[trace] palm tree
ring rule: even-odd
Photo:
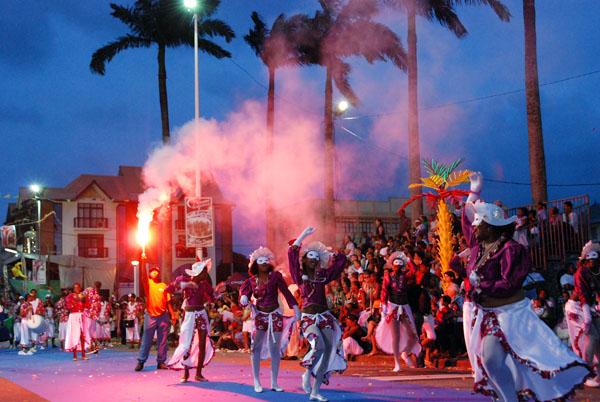
[[[543,141],[542,122],[539,89],[537,58],[536,29],[536,19],[535,0],[523,0],[524,31],[525,39],[525,70],[526,92],[526,103],[528,130],[529,159],[532,196],[534,203],[547,201],[547,183],[544,146]]]
[[[460,20],[455,10],[455,6],[463,4],[470,5],[489,5],[502,21],[510,21],[510,12],[499,0],[384,0],[384,3],[401,10],[407,15],[408,75],[408,132],[409,166],[409,182],[416,183],[421,175],[420,168],[419,118],[418,111],[418,80],[416,15],[422,16],[429,21],[436,21],[460,38],[467,34],[467,30]],[[412,205],[412,214],[413,220],[423,214],[423,205],[420,200]],[[411,195],[420,195],[421,189],[414,186],[411,190]]]
[[[312,18],[298,17],[295,21],[303,28],[292,34],[295,43],[299,49],[303,63],[322,66],[326,69],[324,115],[325,173],[325,204],[323,209],[325,226],[324,239],[330,243],[335,241],[334,174],[335,151],[333,99],[333,82],[342,95],[354,106],[359,102],[349,81],[351,66],[343,59],[353,56],[360,56],[370,63],[377,61],[390,61],[400,69],[406,70],[406,54],[398,36],[386,26],[372,20],[378,11],[377,0],[320,0],[321,9]]]
[[[254,26],[243,38],[268,69],[268,88],[266,153],[267,157],[266,172],[268,176],[271,172],[271,162],[274,146],[275,87],[275,69],[288,65],[298,64],[300,60],[296,51],[289,39],[291,26],[284,14],[278,16],[269,30],[257,12],[253,12],[251,16]],[[267,184],[266,191],[266,234],[267,246],[271,248],[275,246],[275,230],[276,226],[272,198],[271,180],[266,180]]]
[[[136,48],[147,48],[156,45],[157,49],[159,95],[162,127],[162,138],[164,145],[170,141],[170,131],[166,80],[167,80],[165,56],[167,47],[194,46],[194,37],[191,17],[182,5],[181,0],[137,0],[131,8],[111,3],[112,15],[129,27],[130,32],[97,50],[91,57],[90,68],[93,73],[104,75],[106,66],[117,54],[127,49]],[[235,35],[232,29],[223,21],[210,18],[217,10],[221,0],[203,0],[201,9],[198,13],[198,48],[204,52],[219,59],[232,56],[230,53],[206,37],[222,37],[229,43]],[[161,264],[163,280],[168,281],[172,270],[172,214],[164,214],[159,223],[163,241],[161,245]]]
[[[170,132],[166,81],[167,79],[165,57],[166,49],[181,46],[194,46],[194,40],[193,29],[190,15],[183,7],[180,0],[137,0],[132,7],[121,6],[113,3],[109,4],[112,10],[111,15],[119,20],[129,27],[130,32],[124,35],[95,51],[91,59],[90,68],[93,73],[104,75],[107,64],[118,54],[126,49],[137,48],[147,48],[156,45],[157,49],[159,95],[161,115],[163,143],[168,143],[170,138]],[[200,50],[219,59],[232,56],[230,53],[206,37],[223,37],[228,43],[236,36],[230,26],[220,20],[210,18],[217,10],[221,0],[204,0],[198,15],[199,20],[198,33],[199,37],[198,44]]]

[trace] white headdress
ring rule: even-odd
[[[192,265],[191,269],[185,269],[186,274],[191,277],[194,277],[199,275],[206,269],[209,273],[212,267],[212,262],[210,258],[205,260],[197,262]]]
[[[580,260],[594,259],[598,259],[599,258],[600,250],[600,243],[593,243],[591,240],[586,243],[582,249],[581,255],[580,256]]]
[[[312,251],[318,254],[321,268],[327,268],[329,264],[330,259],[333,254],[327,246],[321,242],[317,241],[309,243],[308,245],[302,247],[300,255],[303,256]]]
[[[261,246],[260,247],[252,252],[249,257],[249,262],[248,267],[251,268],[251,267],[255,261],[257,261],[260,257],[264,257],[268,258],[271,263],[274,263],[275,259],[275,256],[273,252],[269,249],[265,247]]]
[[[404,253],[400,251],[396,251],[391,254],[387,260],[386,267],[390,267],[394,265],[394,261],[397,260],[400,262],[395,265],[401,265],[399,266],[404,267],[406,266],[408,262],[408,258],[407,257]]]
[[[484,221],[489,224],[495,226],[504,226],[515,222],[517,218],[514,216],[505,219],[505,214],[504,210],[496,205],[483,202],[479,200],[473,204],[474,208],[474,218],[472,224],[474,226],[478,226]]]

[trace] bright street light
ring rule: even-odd
[[[348,101],[346,100],[341,100],[338,104],[337,106],[338,112],[343,113],[349,109],[350,105]]]
[[[30,191],[36,194],[40,193],[41,189],[41,186],[37,184],[31,184],[29,187]]]
[[[184,6],[188,9],[193,10],[197,8],[198,6],[198,1],[196,0],[184,0]]]

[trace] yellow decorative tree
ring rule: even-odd
[[[411,183],[408,188],[421,187],[433,190],[435,192],[424,193],[414,196],[404,203],[400,209],[404,210],[409,204],[418,199],[425,198],[432,208],[436,207],[437,221],[436,230],[439,238],[437,248],[437,257],[443,273],[450,270],[450,263],[454,255],[452,243],[452,217],[448,206],[448,202],[453,202],[457,203],[464,196],[468,195],[467,191],[454,189],[453,191],[450,188],[469,182],[469,177],[472,172],[468,170],[456,170],[463,160],[459,159],[449,165],[438,163],[434,160],[422,162],[429,176],[421,179],[421,183]]]

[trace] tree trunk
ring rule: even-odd
[[[166,213],[158,214],[160,220],[159,225],[161,244],[160,263],[162,280],[168,283],[173,269],[172,264],[172,230],[172,210],[168,204]],[[159,44],[158,51],[158,74],[159,94],[162,128],[162,136],[163,144],[168,144],[170,140],[170,136],[167,93],[166,78],[165,46]]]
[[[272,161],[274,146],[274,128],[275,98],[275,70],[272,66],[268,68],[269,77],[267,115],[267,122],[266,153],[267,157],[266,172],[266,241],[267,245],[271,250],[275,250],[275,235],[276,225],[272,197],[273,192],[272,187],[272,172],[273,170]]]
[[[408,48],[408,115],[408,143],[409,165],[409,183],[416,183],[420,182],[421,172],[421,161],[419,139],[418,95],[417,48],[416,21],[416,12],[414,3],[411,0],[407,12],[408,32],[407,36]],[[422,200],[416,200],[412,205],[412,217],[413,221],[423,214],[423,207]],[[421,188],[415,188],[411,190],[411,197],[421,193]]]
[[[325,198],[324,202],[323,219],[325,225],[324,232],[324,240],[330,245],[334,245],[335,241],[335,225],[334,180],[335,146],[333,120],[333,101],[332,78],[331,69],[327,66],[326,73],[324,119],[325,131],[324,130],[325,161],[325,176],[324,180],[325,188]]]
[[[525,63],[526,101],[528,132],[529,160],[532,198],[535,203],[547,200],[547,184],[544,147],[543,140],[541,110],[539,90],[537,59],[536,30],[535,0],[524,0],[523,3],[525,46]]]

